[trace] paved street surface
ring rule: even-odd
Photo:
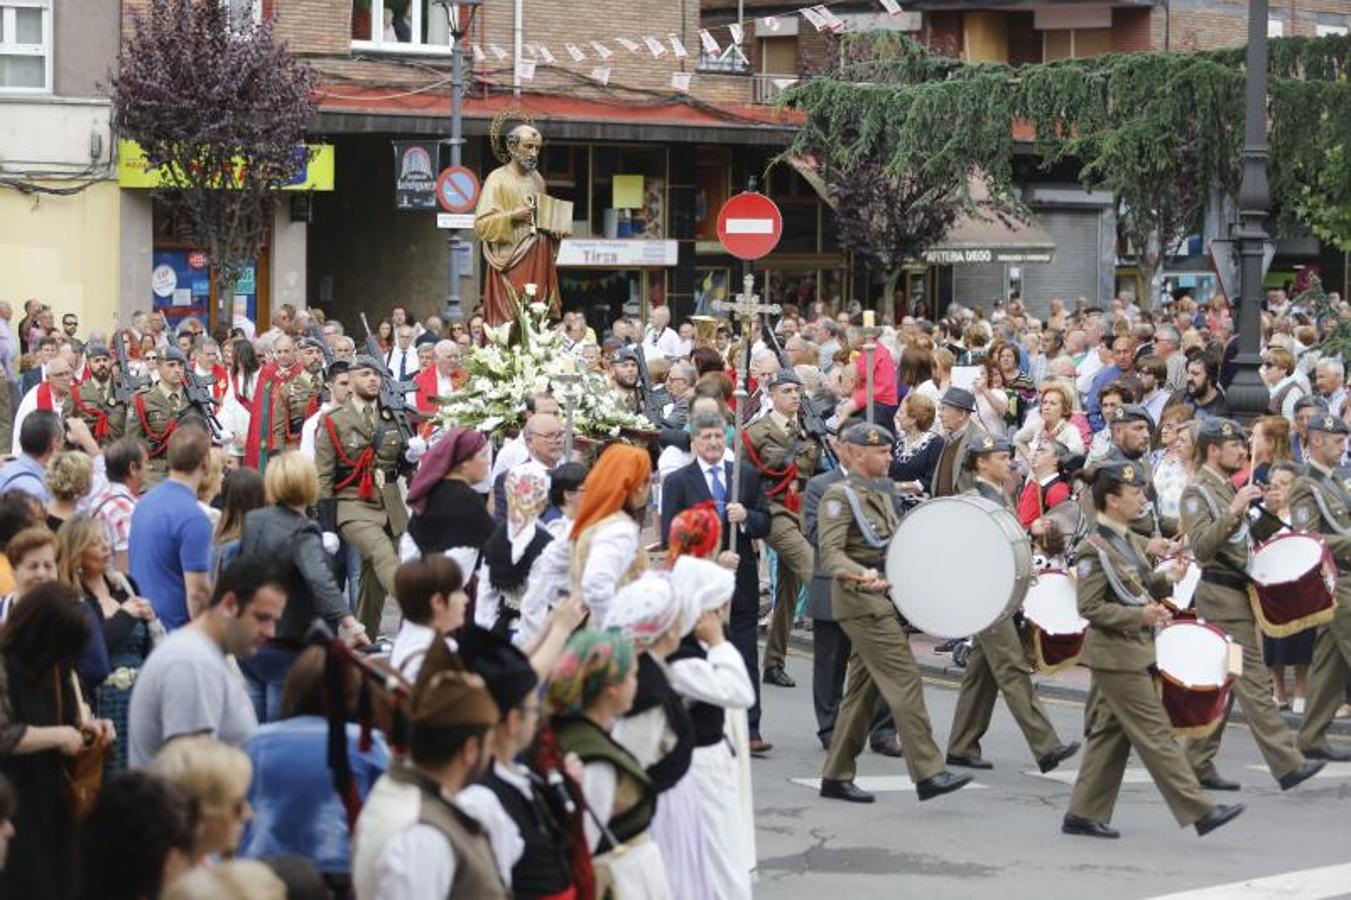
[[[825,755],[816,739],[810,692],[810,659],[795,649],[787,667],[799,685],[792,689],[765,687],[763,733],[775,745],[770,759],[753,761],[759,868],[756,897],[819,900],[914,897],[930,900],[1027,897],[1035,900],[1174,897],[1187,900],[1244,900],[1249,897],[1297,900],[1351,896],[1351,764],[1331,764],[1317,778],[1283,794],[1263,765],[1245,725],[1230,722],[1220,759],[1222,773],[1244,783],[1241,793],[1222,795],[1222,803],[1237,797],[1249,807],[1242,817],[1205,838],[1178,828],[1142,766],[1133,758],[1112,824],[1123,832],[1118,842],[1065,836],[1058,831],[1079,761],[1078,755],[1048,777],[1040,775],[1014,722],[1001,702],[982,750],[996,766],[960,792],[919,804],[902,763],[867,751],[860,758],[860,786],[879,793],[873,806],[819,799],[814,787]],[[926,700],[940,748],[944,746],[957,695],[954,681],[926,681]],[[1078,739],[1082,728],[1082,704],[1069,700],[1043,699],[1063,740]]]

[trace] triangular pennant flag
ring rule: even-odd
[[[902,15],[902,10],[898,0],[880,0],[880,3],[889,14],[894,17]]]
[[[813,8],[821,18],[824,23],[826,28],[833,33],[839,33],[845,30],[847,24],[842,20],[825,5],[819,5]]]
[[[589,42],[597,54],[603,60],[607,60],[612,58],[614,54],[607,46],[597,41],[593,40]]]
[[[677,58],[687,58],[689,54],[679,36],[675,34],[669,34],[669,41],[673,54]]]
[[[521,59],[517,61],[515,70],[518,78],[526,81],[533,80],[537,63],[533,60]]]
[[[659,58],[665,54],[666,50],[664,45],[653,37],[647,36],[642,39],[654,58]]]
[[[488,45],[490,51],[498,61],[504,61],[508,58],[508,54],[498,45],[490,42]]]
[[[742,63],[748,66],[751,64],[749,59],[738,44],[732,44],[732,48],[735,52],[736,56],[740,59]]]
[[[743,26],[739,23],[733,23],[728,26],[733,44],[739,45],[743,42],[744,32]]]
[[[539,56],[546,64],[553,65],[557,63],[557,59],[552,53],[546,45],[540,44],[538,47]]]
[[[720,55],[721,49],[716,40],[708,29],[700,29],[699,34],[700,40],[705,54],[716,57]]]
[[[483,62],[486,60],[486,56],[478,43],[473,43],[471,44],[473,59],[476,62]]]
[[[572,43],[565,43],[565,50],[575,62],[581,62],[585,60],[585,55],[581,49],[576,45]]]
[[[538,48],[536,43],[527,41],[528,42],[523,42],[522,47],[525,52],[531,57],[539,57]]]
[[[780,90],[783,90],[796,84],[798,80],[795,76],[786,76],[784,77],[776,77],[771,79],[774,86]]]
[[[803,8],[798,11],[818,32],[824,30],[825,26],[825,22],[818,12],[816,8]]]
[[[689,89],[693,73],[689,72],[673,72],[671,82],[672,88],[681,93],[687,93]]]
[[[780,30],[781,24],[777,16],[765,16],[760,19],[761,26],[767,31],[776,32]]]
[[[615,41],[627,50],[634,53],[639,52],[641,48],[638,43],[625,37],[616,36]]]
[[[611,75],[612,67],[608,66],[594,67],[591,72],[591,78],[603,85],[607,85]]]

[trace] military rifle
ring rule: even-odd
[[[366,345],[368,353],[378,363],[381,379],[378,401],[380,407],[390,412],[406,444],[416,433],[410,418],[405,395],[416,390],[417,386],[413,381],[395,381],[385,362],[378,340],[369,327],[365,312],[360,312],[359,317],[366,335]]]
[[[830,462],[832,467],[838,466],[838,461],[829,441],[832,433],[804,390],[801,400],[800,416],[807,434],[819,443],[825,456]],[[795,368],[770,324],[766,315],[762,321],[762,332],[766,344],[776,355],[782,368]]]
[[[113,342],[113,353],[117,368],[117,375],[114,386],[114,395],[117,402],[129,405],[136,393],[150,385],[151,381],[147,376],[137,376],[132,373],[129,366],[125,347],[126,337],[126,332],[122,331],[117,333]]]
[[[639,405],[639,411],[656,428],[661,427],[662,418],[653,405],[653,395],[650,376],[648,369],[642,344],[636,342],[626,346],[633,351],[639,377],[637,386]]]
[[[217,403],[212,392],[213,380],[208,376],[198,375],[189,364],[185,372],[185,395],[189,409],[193,410],[203,418],[207,424],[214,442],[221,443],[225,430],[217,417],[215,410]]]

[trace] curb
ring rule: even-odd
[[[1074,701],[1082,703],[1087,699],[1088,690],[1033,678],[1034,691],[1038,695],[1054,699]],[[955,665],[939,665],[926,661],[916,661],[922,676],[960,682],[965,669]],[[809,657],[814,653],[810,635],[796,630],[790,636],[789,645]],[[1351,736],[1351,719],[1338,719],[1328,728],[1328,735]],[[1236,702],[1231,708],[1229,722],[1246,723],[1239,706]],[[1297,731],[1301,722],[1301,717],[1287,711],[1283,716],[1289,725]]]

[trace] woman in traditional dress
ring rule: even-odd
[[[467,580],[477,571],[481,549],[495,526],[484,499],[473,487],[485,479],[489,469],[488,442],[479,431],[454,427],[432,446],[422,458],[409,488],[407,500],[412,516],[400,544],[401,556],[405,561],[421,555],[441,553],[453,559]]]
[[[508,471],[504,483],[507,506],[507,518],[496,525],[483,548],[479,595],[475,607],[475,622],[479,627],[505,635],[512,631],[521,616],[522,601],[532,569],[554,537],[539,518],[549,504],[550,494],[549,476],[542,467],[525,463]]]

